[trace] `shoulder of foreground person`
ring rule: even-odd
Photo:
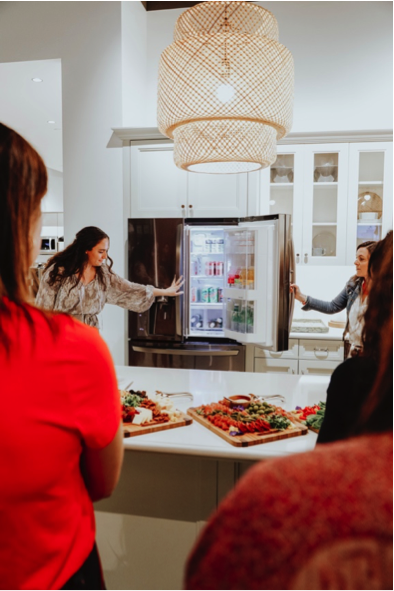
[[[352,536],[377,536],[385,539],[392,536],[392,432],[378,435],[370,435],[325,445],[307,453],[271,461],[261,462],[250,470],[220,506],[203,532],[188,562],[186,580],[186,589],[288,589],[300,567],[314,551],[323,545]]]

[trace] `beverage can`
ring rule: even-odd
[[[207,287],[203,287],[201,291],[201,302],[204,303],[208,303],[209,301],[209,288]]]
[[[191,287],[191,301],[192,303],[196,303],[197,301],[197,291],[196,287]]]
[[[218,288],[214,287],[210,287],[209,290],[209,302],[212,303],[217,303],[218,301]]]
[[[215,264],[215,274],[218,276],[223,276],[224,272],[224,263],[221,261],[217,261]]]
[[[212,261],[210,261],[209,264],[209,276],[214,276],[215,272],[215,263]]]
[[[202,299],[201,290],[202,292],[201,288],[197,288],[197,292],[196,294],[197,300],[195,301],[200,302],[202,301],[201,297]]]
[[[222,288],[218,288],[218,301],[219,303],[223,302],[223,290]]]

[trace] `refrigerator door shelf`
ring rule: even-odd
[[[261,346],[266,346],[267,344],[262,341],[263,336],[259,341],[259,336],[253,333],[242,333],[226,329],[225,334],[226,337],[245,344],[251,343],[260,345]]]
[[[252,290],[236,288],[224,288],[223,295],[225,298],[241,300],[254,301],[258,298],[258,294],[257,290]]]
[[[279,345],[278,334],[279,323],[280,297],[281,291],[287,288],[282,284],[283,246],[285,242],[285,230],[286,223],[285,216],[272,216],[268,218],[242,222],[235,228],[224,228],[225,242],[225,270],[226,274],[225,281],[226,286],[234,282],[253,283],[253,289],[235,287],[225,288],[223,294],[226,304],[224,331],[225,337],[236,340],[242,343],[253,343],[276,350]],[[238,331],[234,326],[240,326]]]

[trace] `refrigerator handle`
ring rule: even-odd
[[[183,262],[184,258],[183,247],[183,224],[179,224],[177,227],[176,248],[176,275],[178,279],[182,275],[184,276],[184,268]],[[184,333],[182,323],[184,316],[183,312],[184,310],[184,304],[186,285],[186,280],[183,287],[184,295],[175,298],[176,326],[176,334],[179,336],[183,336]]]
[[[296,283],[296,263],[295,256],[294,245],[292,237],[290,239],[290,256],[289,279],[289,285],[295,283]],[[295,296],[293,292],[290,292],[289,305],[289,326],[288,331],[290,335],[295,305]]]
[[[236,356],[239,354],[239,350],[213,350],[209,349],[197,350],[189,349],[191,350],[181,349],[165,349],[133,346],[132,348],[135,352],[155,354],[161,354],[178,356],[202,356],[225,357]]]

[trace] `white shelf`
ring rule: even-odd
[[[357,225],[362,226],[375,226],[382,225],[382,221],[380,220],[357,220]]]
[[[190,275],[190,279],[200,279],[205,280],[205,279],[209,280],[216,279],[224,281],[224,275]]]
[[[383,185],[383,181],[359,181],[358,185],[361,186],[375,185],[379,185],[381,186]]]
[[[190,255],[193,256],[224,256],[224,252],[205,252],[197,253],[191,252]]]
[[[336,222],[312,222],[312,225],[315,226],[336,226],[339,224]]]
[[[331,182],[314,182],[313,185],[315,187],[334,187],[338,186],[338,182],[334,182],[335,181]]]
[[[249,289],[233,288],[225,288],[223,291],[223,297],[231,299],[236,299],[250,301],[255,301],[257,298],[257,290],[253,289],[253,290]]]
[[[214,310],[216,309],[217,310],[224,307],[224,303],[214,304],[205,304],[207,303],[199,304],[195,304],[194,302],[189,306],[192,308],[198,308],[200,311],[202,307],[203,308],[205,309],[205,308]]]
[[[270,187],[272,188],[274,187],[278,187],[285,188],[283,187],[289,188],[293,188],[294,184],[295,183],[270,183]]]
[[[189,335],[189,336],[206,337],[214,337],[219,338],[224,337],[224,333],[223,329],[200,329],[192,330],[191,328]]]

